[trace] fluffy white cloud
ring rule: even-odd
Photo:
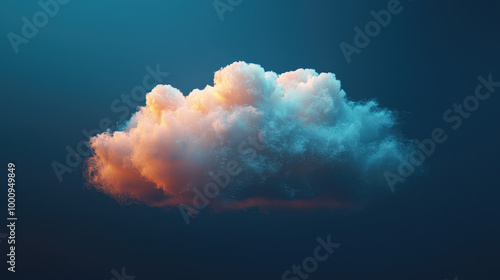
[[[87,179],[97,188],[123,201],[145,202],[153,206],[169,206],[185,203],[193,204],[193,197],[199,200],[199,192],[214,201],[213,205],[235,208],[254,206],[279,207],[335,207],[356,204],[374,192],[387,190],[382,172],[397,165],[405,150],[394,128],[395,120],[392,112],[380,108],[375,101],[359,102],[349,101],[333,73],[318,73],[310,69],[300,69],[278,75],[255,64],[236,62],[215,72],[214,86],[207,85],[203,90],[196,89],[186,96],[170,85],[159,85],[147,94],[146,106],[140,107],[122,131],[97,135],[90,140],[94,155],[87,162]]]

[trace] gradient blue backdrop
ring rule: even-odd
[[[474,92],[478,76],[491,74],[500,81],[499,1],[402,1],[404,10],[348,64],[339,48],[340,41],[352,43],[355,26],[363,27],[372,18],[369,11],[385,8],[388,0],[277,1],[245,0],[220,20],[210,0],[200,1],[72,1],[60,7],[59,13],[15,54],[7,38],[9,32],[20,34],[23,16],[31,18],[40,8],[35,1],[5,0],[0,5],[0,52],[0,86],[2,93],[1,128],[2,166],[13,160],[17,166],[18,225],[17,230],[17,279],[112,279],[111,270],[124,268],[138,279],[280,279],[283,272],[312,254],[317,238],[329,236],[342,245],[309,279],[453,279],[500,279],[499,183],[498,178],[500,136],[497,111],[500,99],[495,93],[456,131],[449,130],[449,138],[426,163],[428,175],[416,177],[398,186],[396,192],[376,201],[361,212],[349,213],[274,211],[263,213],[255,210],[203,215],[189,226],[185,225],[177,209],[169,212],[140,205],[121,206],[113,199],[85,186],[81,167],[66,175],[60,184],[51,166],[52,161],[65,162],[67,144],[73,147],[84,138],[80,131],[95,129],[103,117],[118,121],[120,116],[109,108],[112,102],[142,82],[146,66],[157,66],[170,74],[164,81],[185,92],[213,83],[213,72],[234,61],[253,62],[278,73],[303,68],[336,73],[351,100],[377,99],[382,106],[399,112],[402,130],[409,138],[427,138],[435,127],[450,128],[442,120],[443,112]],[[1,276],[6,273],[6,241],[0,243]],[[4,220],[7,194],[1,200],[0,218]]]

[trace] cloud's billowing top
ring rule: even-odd
[[[300,69],[278,75],[255,64],[237,62],[215,72],[214,86],[207,85],[204,89],[196,89],[186,96],[171,85],[159,85],[147,94],[146,106],[140,108],[122,131],[97,135],[90,140],[94,155],[88,160],[87,179],[98,189],[123,201],[143,202],[153,206],[175,206],[180,203],[193,204],[193,197],[202,195],[214,205],[235,208],[252,206],[301,207],[343,207],[379,190],[387,191],[382,171],[395,167],[403,153],[403,146],[394,129],[395,121],[392,112],[380,108],[375,101],[359,102],[349,101],[333,73],[318,73],[310,69]]]

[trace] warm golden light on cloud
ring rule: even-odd
[[[266,72],[259,65],[237,62],[215,72],[214,85],[194,90],[186,96],[170,85],[159,85],[146,95],[146,104],[130,119],[123,131],[101,134],[92,138],[90,144],[94,153],[87,163],[87,179],[96,188],[125,202],[144,202],[153,206],[174,206],[180,203],[192,204],[197,192],[217,187],[209,183],[221,178],[228,181],[227,186],[219,184],[212,206],[230,205],[231,209],[261,206],[290,207],[300,209],[319,207],[347,207],[346,197],[362,192],[364,183],[373,184],[376,172],[395,164],[402,152],[401,145],[393,131],[394,120],[390,111],[380,109],[375,101],[358,103],[347,100],[338,80],[330,73],[317,74],[313,69],[301,69],[281,74]],[[231,168],[242,171],[235,175],[226,176]]]

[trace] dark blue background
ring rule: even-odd
[[[388,0],[277,1],[245,0],[220,20],[210,0],[200,1],[75,1],[62,6],[58,14],[15,54],[6,36],[10,32],[20,33],[23,15],[29,18],[41,8],[34,1],[7,0],[0,3],[1,33],[0,87],[2,92],[1,128],[2,166],[13,160],[17,166],[17,279],[112,279],[111,270],[124,268],[138,279],[280,279],[283,272],[312,254],[317,238],[329,236],[342,245],[309,279],[454,279],[500,279],[499,162],[498,92],[494,94],[457,130],[452,132],[442,118],[442,113],[474,92],[478,74],[500,80],[499,1],[401,1],[404,9],[367,47],[348,64],[339,48],[340,41],[352,43],[355,26],[362,27],[373,18],[368,12],[385,8]],[[413,177],[361,211],[352,213],[284,211],[261,212],[254,210],[214,214],[205,213],[187,227],[177,209],[169,211],[139,205],[121,206],[113,199],[85,186],[81,168],[64,175],[64,181],[59,183],[51,166],[52,161],[65,162],[67,144],[73,147],[83,139],[82,129],[93,130],[104,117],[117,121],[119,114],[110,111],[110,103],[142,82],[146,66],[159,64],[162,70],[170,73],[165,82],[185,92],[213,83],[213,72],[237,60],[256,63],[278,73],[303,68],[336,73],[351,100],[377,99],[382,106],[399,112],[402,131],[409,138],[427,138],[435,127],[444,127],[450,138],[426,161],[427,175]],[[1,276],[6,272],[6,240],[0,244]],[[6,189],[1,200],[1,219],[6,218]]]

